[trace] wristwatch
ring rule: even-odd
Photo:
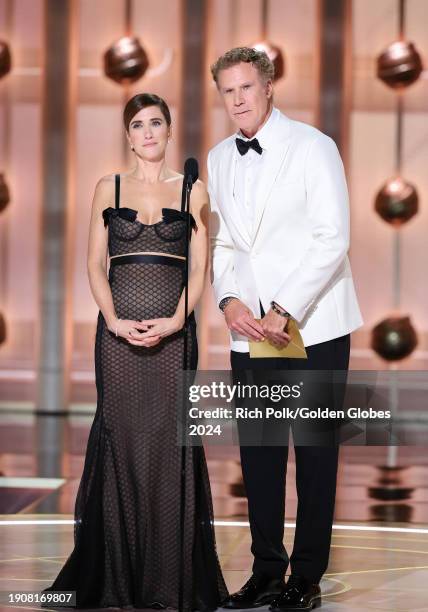
[[[275,301],[271,301],[271,307],[274,312],[284,317],[290,318],[292,316],[285,310],[281,310],[281,309],[277,304]]]
[[[229,303],[231,301],[234,299],[238,299],[236,297],[232,296],[227,296],[220,301],[219,306],[220,310],[224,313],[225,308]]]

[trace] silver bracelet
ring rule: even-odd
[[[271,301],[271,307],[274,312],[284,317],[290,318],[292,316],[287,311],[283,311],[279,309],[277,304],[273,301]]]
[[[122,319],[118,318],[117,319],[117,320],[115,328],[115,334],[117,338],[118,336],[118,322]]]

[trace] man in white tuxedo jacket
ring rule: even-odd
[[[212,283],[217,303],[224,314],[231,335],[231,363],[233,371],[263,368],[279,369],[348,370],[350,333],[362,324],[347,253],[349,246],[349,204],[343,165],[334,141],[314,127],[288,118],[272,105],[274,66],[265,53],[247,48],[237,48],[227,52],[210,68],[228,115],[239,131],[216,145],[208,154],[208,187],[211,205]],[[233,594],[222,604],[228,608],[249,608],[269,604],[274,612],[296,609],[309,610],[321,604],[320,580],[328,565],[334,507],[339,447],[295,446],[298,507],[293,553],[289,558],[283,544],[285,485],[288,446],[246,446],[240,445],[241,461],[248,502],[254,560],[252,576],[239,592]],[[250,358],[248,341],[266,339],[279,348],[286,346],[289,338],[285,328],[290,317],[296,320],[306,348],[308,359]],[[285,586],[284,576],[290,564],[292,573]]]

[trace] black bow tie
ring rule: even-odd
[[[244,140],[236,137],[235,142],[238,150],[241,155],[245,155],[251,147],[253,149],[259,154],[262,154],[263,149],[260,145],[257,139],[255,138],[249,141]]]

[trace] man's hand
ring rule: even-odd
[[[250,309],[242,302],[237,298],[230,301],[226,306],[224,310],[224,315],[229,329],[247,337],[249,340],[258,341],[264,340],[265,336],[262,326],[256,321]]]
[[[289,319],[276,313],[271,308],[265,315],[260,322],[266,337],[272,345],[279,349],[284,348],[290,343],[290,335],[284,331]]]

